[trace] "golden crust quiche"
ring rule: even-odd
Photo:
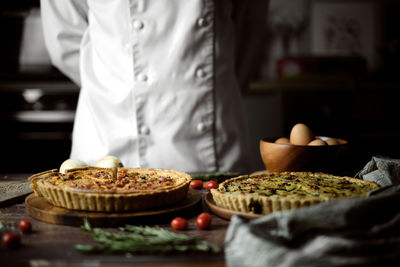
[[[241,212],[259,214],[267,214],[274,212],[309,206],[330,200],[359,197],[365,196],[370,192],[380,187],[375,183],[354,178],[337,176],[323,173],[301,172],[276,172],[262,175],[241,176],[227,180],[220,184],[217,190],[212,188],[211,193],[217,206]]]
[[[59,172],[55,169],[33,175],[29,179],[32,183],[32,187],[36,195],[44,197],[49,202],[53,205],[69,209],[105,212],[113,212],[130,211],[151,209],[169,205],[177,202],[183,200],[186,196],[191,178],[188,174],[172,170],[148,168],[118,168],[116,173],[113,168],[87,167],[66,170],[65,175]]]

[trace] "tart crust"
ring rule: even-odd
[[[282,211],[311,206],[320,203],[325,202],[330,200],[364,196],[370,191],[371,191],[380,187],[375,183],[354,178],[337,176],[321,173],[299,172],[282,172],[280,173],[274,173],[259,175],[254,175],[250,176],[246,175],[230,179],[225,181],[219,185],[218,189],[212,189],[210,191],[217,206],[228,209],[240,212],[266,215],[278,211]],[[226,188],[233,182],[238,182],[250,178],[256,178],[262,180],[267,179],[272,176],[291,177],[302,176],[304,180],[307,175],[315,177],[327,177],[337,179],[341,182],[345,181],[352,184],[360,184],[367,188],[359,195],[354,194],[350,196],[326,197],[298,197],[291,195],[281,196],[272,194],[271,196],[265,196],[261,194],[251,194],[247,192],[240,192],[241,190],[237,190],[234,194],[227,192]],[[340,190],[339,186],[337,189]]]
[[[83,190],[69,187],[63,182],[58,180],[65,177],[55,169],[36,174],[29,178],[32,183],[32,188],[36,195],[43,197],[54,206],[75,210],[80,210],[102,212],[117,212],[143,210],[167,206],[180,201],[186,197],[191,177],[185,173],[172,170],[143,168],[136,168],[134,172],[146,174],[150,173],[154,175],[167,176],[173,181],[173,185],[154,189],[140,190],[137,189],[118,192],[111,190],[95,190],[87,189]],[[86,170],[102,170],[113,173],[113,169],[87,167],[76,170],[72,169],[65,175],[76,173],[80,175]],[[116,177],[109,178],[111,183],[117,181]],[[55,180],[59,184],[54,184]]]

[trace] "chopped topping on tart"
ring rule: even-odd
[[[112,168],[88,167],[80,168],[67,170],[65,174],[57,173],[52,173],[47,180],[52,184],[55,185],[67,187],[77,190],[101,192],[122,193],[137,191],[148,191],[172,187],[176,185],[176,180],[170,175],[161,174],[155,169],[150,169],[145,172],[130,168],[118,168],[116,174],[116,178],[114,178],[114,173]]]
[[[260,214],[268,214],[272,212],[304,207],[335,199],[341,199],[359,197],[363,197],[380,186],[372,182],[349,177],[341,177],[322,173],[300,172],[281,172],[279,173],[271,173],[260,176],[242,176],[230,179],[225,181],[219,185],[218,189],[211,189],[211,193],[216,204],[221,207],[242,212]]]
[[[271,173],[270,175],[264,176],[247,176],[234,179],[222,184],[219,188],[220,191],[231,194],[253,195],[273,197],[278,198],[282,197],[289,198],[319,198],[324,199],[356,197],[365,195],[376,188],[372,185],[361,180],[353,179],[351,181],[347,178],[318,173],[299,173],[295,175],[292,173]]]
[[[184,199],[187,193],[191,179],[190,175],[180,172],[172,170],[144,168],[117,168],[86,167],[67,170],[65,174],[59,173],[57,169],[35,174],[29,178],[36,195],[43,197],[53,205],[70,209],[79,210],[101,211],[110,212],[134,210],[142,210],[166,206]]]

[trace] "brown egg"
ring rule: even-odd
[[[320,139],[314,139],[314,140],[307,144],[310,146],[326,146],[327,144],[326,142]]]
[[[337,139],[333,138],[329,138],[324,141],[329,145],[338,145],[339,143]]]
[[[286,137],[282,137],[278,138],[275,142],[275,143],[282,144],[290,144],[290,142],[288,138]]]
[[[315,137],[313,133],[309,127],[304,124],[300,123],[294,125],[291,131],[290,136],[290,143],[296,145],[306,145],[311,142],[314,138]]]

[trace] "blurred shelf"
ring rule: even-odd
[[[0,117],[2,119],[13,120],[11,121],[26,123],[73,123],[75,115],[75,111],[64,111],[46,110],[44,111],[20,111],[11,113],[1,114]]]
[[[15,81],[0,81],[0,92],[22,92],[27,89],[40,89],[47,93],[53,94],[68,93],[79,93],[79,87],[71,82],[67,81],[50,81],[44,80],[40,81],[20,80]]]
[[[378,80],[367,77],[357,77],[357,78],[346,76],[340,76],[336,77],[326,77],[304,78],[296,78],[273,81],[255,81],[251,82],[246,93],[252,94],[255,93],[266,93],[289,92],[310,92],[314,91],[325,92],[341,92],[345,91],[350,92],[373,92],[377,91],[382,92],[400,92],[400,80],[388,80],[380,79]]]
[[[53,67],[45,65],[32,65],[28,66],[20,66],[19,70],[11,71],[0,71],[0,93],[7,92],[13,93],[16,92],[22,92],[27,89],[39,89],[48,94],[60,94],[67,93],[78,94],[80,88],[58,70]]]
[[[308,79],[291,79],[276,81],[255,81],[251,82],[247,93],[263,93],[280,92],[303,91],[349,91],[355,89],[355,81],[347,77],[339,77],[334,79],[330,78]]]

